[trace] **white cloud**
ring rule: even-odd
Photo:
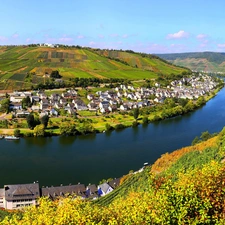
[[[176,32],[178,33],[168,34],[166,38],[169,39],[178,39],[185,38],[189,37],[189,33],[186,32],[182,30],[180,31]]]
[[[104,38],[104,35],[101,34],[97,36],[100,38]]]
[[[225,43],[223,44],[218,44],[216,45],[220,48],[225,48]]]
[[[17,37],[18,39],[19,35],[18,33],[14,33],[12,36],[12,38],[16,39]]]
[[[93,46],[97,44],[93,41],[92,41],[88,43],[90,44],[88,45]]]
[[[205,34],[199,34],[195,37],[198,39],[203,39],[207,37],[207,35]]]
[[[72,42],[74,40],[71,38],[67,37],[66,37],[59,38],[59,41],[62,42]]]
[[[84,39],[86,37],[83,35],[78,35],[77,38],[80,39]]]
[[[111,37],[119,37],[119,34],[110,34]]]
[[[0,41],[3,42],[8,40],[8,38],[4,36],[0,36]]]

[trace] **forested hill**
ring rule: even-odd
[[[135,53],[132,51],[114,51],[86,48],[75,46],[62,46],[55,48],[33,45],[31,46],[0,46],[0,89],[14,89],[29,88],[33,85],[46,82],[49,75],[54,71],[58,71],[63,81],[68,81],[74,78],[95,78],[104,79],[117,78],[133,80],[157,78],[159,74],[166,75],[172,74],[176,75],[189,70],[183,68],[177,67],[159,58],[160,57],[144,54]]]
[[[181,53],[161,54],[156,54],[160,57],[176,65],[186,67],[192,70],[200,71],[221,72],[225,72],[225,53],[213,52],[193,52],[191,53]]]
[[[24,211],[13,214],[4,212],[0,214],[0,218],[5,219],[0,224],[47,224],[51,225],[64,224],[133,224],[202,224],[224,224],[225,218],[225,140],[225,128],[217,135],[203,132],[201,136],[194,139],[192,146],[183,148],[172,153],[165,154],[152,165],[136,172],[132,172],[122,178],[120,186],[109,194],[94,201],[85,200],[72,196],[64,198],[60,197],[56,202],[46,198],[40,198],[38,207],[26,208]],[[4,217],[7,213],[9,217]]]

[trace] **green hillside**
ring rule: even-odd
[[[118,78],[136,80],[147,78],[157,78],[158,74],[181,74],[185,69],[173,66],[162,60],[157,57],[130,52],[114,51],[108,51],[109,55],[117,54],[117,56],[108,57],[104,50],[104,52],[88,48],[73,47],[61,48],[38,47],[22,46],[2,46],[0,49],[0,89],[8,89],[29,88],[33,85],[45,82],[47,78],[45,75],[50,73],[55,70],[58,70],[64,80],[68,80],[76,77],[83,78]]]
[[[225,127],[217,136],[204,132],[196,145],[186,147],[169,154],[165,154],[151,166],[147,167],[142,171],[138,171],[127,175],[122,178],[120,186],[112,192],[96,201],[87,201],[77,198],[72,197],[62,198],[54,202],[49,199],[45,198],[40,199],[38,207],[25,208],[22,212],[0,216],[4,219],[0,224],[61,224],[128,224],[179,224],[224,224],[225,218],[225,166],[224,162],[225,156]]]
[[[156,54],[160,57],[174,64],[175,65],[186,67],[192,70],[199,71],[221,72],[225,73],[225,53],[213,52],[195,52],[191,53],[183,53],[163,54]]]

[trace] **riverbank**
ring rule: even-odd
[[[133,126],[134,127],[140,124],[146,124],[170,118],[181,115],[184,115],[197,109],[202,106],[212,98],[220,91],[222,87],[218,87],[217,89],[212,92],[208,95],[202,96],[195,100],[185,100],[185,99],[175,102],[175,100],[170,98],[166,99],[163,104],[158,104],[154,106],[146,107],[138,109],[138,113],[135,117],[134,110],[124,112],[120,112],[105,114],[104,115],[93,112],[88,111],[81,112],[75,117],[70,117],[66,116],[60,117],[50,117],[48,125],[46,129],[45,128],[44,136],[67,135],[76,135],[92,133],[99,133],[107,131],[115,130],[119,130],[125,128]],[[0,135],[13,135],[16,129],[20,131],[20,136],[24,137],[37,136],[34,131],[26,127],[27,126],[26,119],[7,119],[7,126],[10,128],[0,128]],[[7,114],[5,118],[10,117]]]

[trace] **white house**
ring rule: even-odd
[[[105,183],[98,185],[98,194],[99,196],[103,196],[107,194],[108,194],[113,191],[113,189],[108,183]]]

